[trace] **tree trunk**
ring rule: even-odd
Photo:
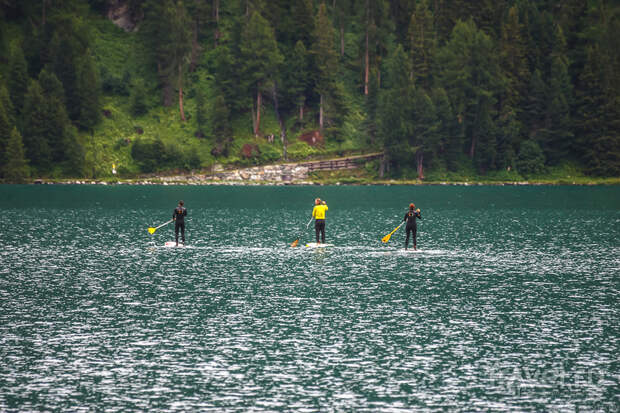
[[[299,106],[299,120],[300,122],[303,121],[304,111],[303,107],[304,105],[302,104],[300,105]]]
[[[379,172],[379,178],[383,179],[385,172],[386,156],[384,152],[384,154],[380,159]]]
[[[424,151],[420,150],[416,153],[417,169],[418,179],[422,180],[424,179],[423,164],[423,152]]]
[[[324,123],[323,114],[323,102],[324,98],[322,93],[320,96],[320,103],[319,120],[319,124],[320,130],[322,133],[323,129],[323,121]]]
[[[366,30],[365,48],[366,46],[365,55],[365,64],[364,85],[364,94],[368,96],[369,90],[368,92],[369,78],[369,38],[368,27]]]
[[[219,0],[214,0],[213,6],[214,18],[216,25],[214,33],[214,40],[215,48],[216,46],[217,48],[220,35],[219,28]]]
[[[344,26],[342,22],[341,21],[340,28],[340,53],[342,58],[344,55],[345,48],[344,37]]]
[[[180,62],[178,67],[179,73],[179,106],[181,119],[182,121],[186,121],[183,104],[183,78],[182,65]]]

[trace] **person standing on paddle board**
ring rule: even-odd
[[[172,218],[175,223],[175,238],[176,244],[178,247],[179,229],[181,230],[181,237],[183,245],[185,245],[185,224],[184,219],[187,214],[187,211],[182,200],[180,200],[177,207],[174,211]]]
[[[415,210],[415,204],[411,203],[409,206],[409,211],[405,215],[404,219],[402,220],[406,222],[406,237],[405,248],[407,250],[411,233],[413,240],[413,246],[414,250],[417,250],[417,242],[416,238],[417,232],[417,228],[416,219],[422,219],[421,216],[420,209]]]
[[[318,197],[315,201],[315,205],[312,212],[312,216],[315,220],[315,226],[316,240],[317,244],[321,243],[325,243],[325,214],[328,209],[325,201],[321,201]],[[321,236],[319,242],[319,235]]]

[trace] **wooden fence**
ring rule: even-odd
[[[331,170],[356,169],[363,165],[365,162],[383,157],[383,153],[381,152],[370,154],[346,157],[334,159],[301,163],[297,164],[308,168],[308,172]]]

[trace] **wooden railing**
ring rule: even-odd
[[[328,170],[332,170],[353,169],[358,168],[368,161],[383,157],[383,152],[353,156],[341,158],[326,160],[299,163],[298,165],[307,167],[309,172]]]

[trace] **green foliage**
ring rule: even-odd
[[[130,111],[133,116],[139,116],[143,115],[147,113],[148,109],[147,93],[145,84],[143,79],[136,79],[132,85],[131,89],[130,100]]]
[[[4,165],[1,172],[6,182],[15,183],[22,183],[30,176],[30,172],[27,159],[26,158],[21,136],[15,127],[14,127],[11,132],[6,148],[6,157],[7,161]]]
[[[48,133],[50,125],[48,119],[47,107],[43,91],[38,81],[32,80],[24,98],[23,121],[24,125],[23,130],[23,140],[26,150],[27,156],[31,161],[34,166],[43,171],[50,171],[52,164],[52,152],[48,138]]]
[[[429,8],[428,0],[422,0],[417,4],[414,12],[412,13],[409,28],[409,37],[412,60],[412,67],[415,84],[428,88],[430,87],[431,77],[431,67],[434,59],[436,38],[434,29],[433,16]]]
[[[140,165],[143,172],[154,172],[166,157],[165,153],[166,149],[161,139],[150,140],[144,139],[135,140],[131,150],[131,155]]]
[[[542,150],[536,142],[532,140],[526,140],[521,143],[521,145],[516,163],[517,170],[523,175],[526,176],[537,174],[541,174],[544,170],[545,166],[545,158]]]
[[[195,93],[196,101],[196,116],[197,132],[202,136],[206,135],[207,127],[208,110],[205,93],[202,88],[198,88]]]
[[[78,100],[80,109],[78,121],[79,126],[86,130],[91,130],[99,122],[101,117],[100,88],[100,82],[98,73],[91,53],[87,50],[83,56],[77,60],[78,68],[77,72],[76,93]]]
[[[214,148],[212,152],[213,156],[228,156],[232,140],[232,128],[230,122],[230,112],[223,93],[219,93],[214,101],[212,108],[212,136],[214,136],[215,142]]]
[[[12,126],[7,115],[7,112],[4,106],[0,106],[0,164],[3,165],[7,162],[6,151],[8,143],[11,137]]]
[[[28,67],[21,47],[22,46],[14,42],[11,46],[9,61],[7,85],[11,101],[15,110],[18,115],[21,114],[24,104],[24,96],[28,87]]]
[[[283,149],[279,140],[269,145],[262,136],[281,133],[279,120],[289,133],[288,155],[296,160],[385,149],[389,173],[394,177],[505,180],[522,179],[515,166],[541,162],[532,142],[542,150],[544,169],[526,173],[529,179],[541,179],[541,174],[569,172],[561,167],[568,160],[596,175],[620,175],[620,6],[608,0],[571,1],[556,5],[546,2],[391,0],[316,2],[311,0],[283,1],[130,0],[126,3],[140,30],[125,33],[101,15],[106,1],[10,1],[10,12],[2,17],[0,100],[0,156],[5,149],[13,126],[17,126],[35,174],[109,177],[113,162],[123,174],[132,175],[148,170],[207,168],[216,156],[221,164],[261,163],[279,161]],[[311,147],[295,139],[298,133],[322,128],[326,141],[324,147]],[[188,118],[183,123],[172,105],[181,89]],[[239,154],[245,142],[256,146],[256,154],[247,160]],[[249,123],[251,109],[262,133],[255,137]],[[133,142],[138,140],[136,158],[132,157]],[[162,154],[149,153],[149,144]],[[272,109],[277,96],[278,114]]]

